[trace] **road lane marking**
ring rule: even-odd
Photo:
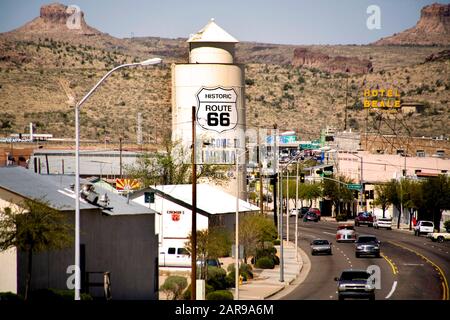
[[[396,289],[397,285],[397,281],[394,281],[393,285],[390,292],[389,293],[385,298],[385,299],[389,299],[392,296]]]
[[[438,272],[441,278],[442,287],[443,291],[442,300],[450,300],[449,293],[449,287],[447,279],[443,270],[437,265],[432,261],[420,253],[410,248],[392,241],[389,241],[390,243],[414,253],[432,265]]]
[[[322,233],[334,236],[336,235],[336,233],[324,232]]]
[[[403,266],[424,266],[424,264],[410,263],[404,263]]]
[[[388,263],[391,267],[393,273],[395,276],[398,272],[398,269],[393,261],[386,256],[385,254],[381,253],[381,255]]]

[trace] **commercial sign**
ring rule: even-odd
[[[121,191],[125,191],[139,189],[140,185],[139,181],[135,179],[116,179],[116,190]]]
[[[213,131],[220,133],[225,131],[232,130],[237,126],[238,121],[237,98],[237,94],[233,88],[225,88],[221,87],[211,88],[202,87],[197,94],[198,105],[197,112],[197,123],[206,130]]]

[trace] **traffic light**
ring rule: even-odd
[[[300,173],[300,183],[305,183],[305,174],[304,173]]]
[[[277,179],[277,174],[274,174],[270,176],[270,184],[272,185],[276,185]]]
[[[369,193],[369,197],[370,199],[374,199],[374,190],[370,190]]]
[[[364,194],[366,199],[369,199],[370,197],[370,191],[368,190],[366,190]]]

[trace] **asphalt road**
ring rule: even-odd
[[[320,300],[337,300],[337,285],[334,278],[339,276],[342,270],[349,269],[366,269],[370,266],[378,266],[380,271],[380,288],[376,290],[376,300],[390,299],[397,300],[449,300],[448,283],[450,275],[450,242],[440,243],[433,242],[424,236],[418,237],[403,231],[388,230],[362,226],[355,228],[357,235],[368,234],[375,235],[381,242],[381,250],[382,258],[363,257],[355,258],[353,243],[336,243],[335,238],[338,223],[324,221],[316,222],[304,222],[299,219],[299,246],[307,253],[311,263],[311,269],[305,281],[282,299],[303,300],[307,299]],[[310,241],[318,238],[330,240],[333,244],[333,255],[312,256],[310,252]],[[294,242],[295,230],[295,217],[290,217],[290,240]]]

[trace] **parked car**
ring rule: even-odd
[[[319,239],[315,239],[317,240],[313,240],[310,245],[311,247],[311,255],[313,255],[323,253],[330,255],[332,255],[332,247],[331,249],[332,243],[327,240]]]
[[[336,241],[339,242],[355,242],[356,240],[356,233],[354,229],[354,225],[352,223],[344,222],[339,222],[338,225],[336,236]]]
[[[295,208],[294,208],[290,210],[290,214],[288,215],[292,216],[295,216],[300,217],[301,213],[301,209]]]
[[[314,213],[318,216],[318,220],[320,221],[321,215],[321,211],[317,208],[309,208],[308,212],[312,212]]]
[[[392,218],[379,218],[375,216],[373,219],[373,226],[375,229],[384,228],[391,230],[392,228]]]
[[[434,233],[430,233],[429,232],[428,237],[434,242],[438,241],[437,242],[441,243],[447,240],[450,240],[450,233],[448,232],[432,232]]]
[[[373,225],[373,216],[371,212],[359,212],[357,216],[355,218],[355,226],[366,225],[367,225],[370,227],[374,226]]]
[[[334,278],[338,283],[338,300],[344,300],[345,298],[364,299],[375,300],[375,280],[371,280],[370,275],[366,270],[344,270],[339,277]]]
[[[434,223],[430,221],[428,221],[420,220],[420,222],[419,220],[414,228],[414,233],[416,236],[420,236],[422,234],[434,233]]]
[[[308,212],[304,215],[303,220],[304,222],[311,221],[318,222],[319,220],[319,216],[313,212],[309,212],[311,211]]]
[[[381,243],[375,236],[371,235],[360,235],[357,239],[355,243],[355,257],[358,258],[363,255],[365,256],[370,255],[374,256],[378,258],[381,257],[380,252],[380,245]]]
[[[191,258],[188,251],[183,247],[170,246],[168,247],[160,247],[159,256],[159,267],[191,267]]]

